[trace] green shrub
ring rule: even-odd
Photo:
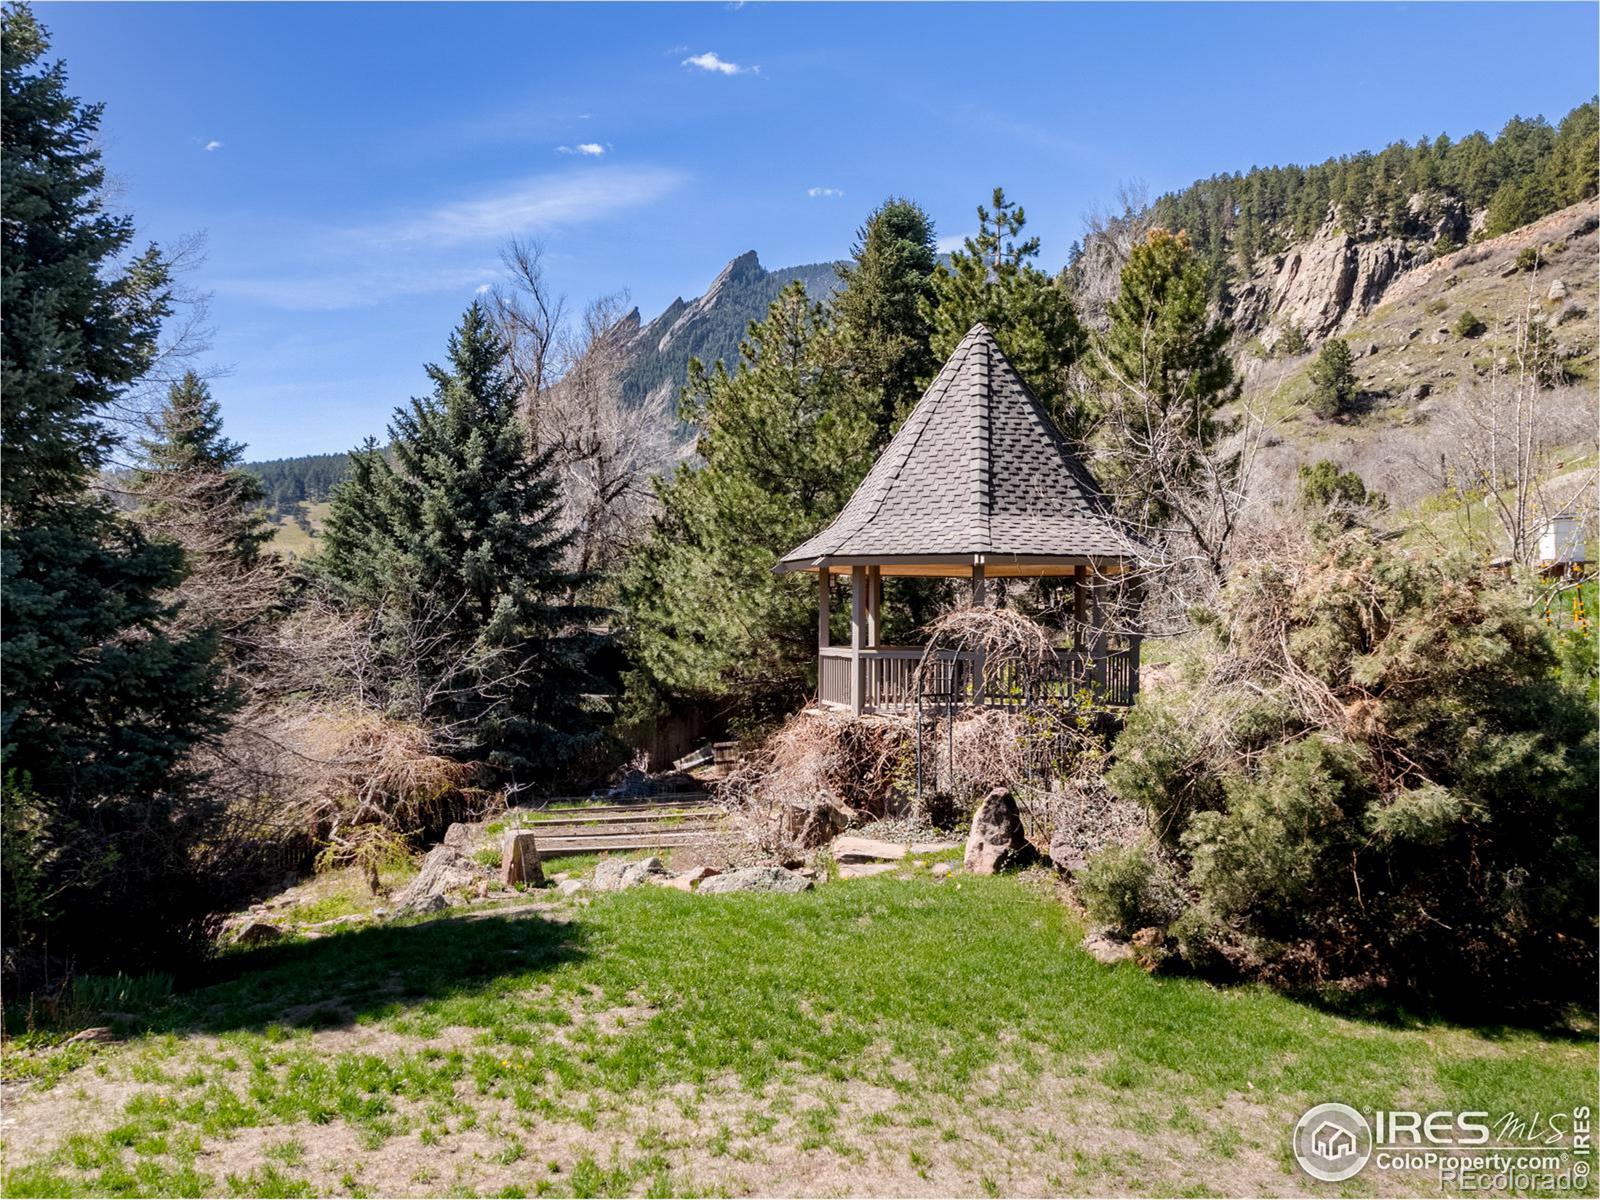
[[[1469,309],[1464,309],[1457,319],[1453,330],[1457,336],[1467,339],[1474,339],[1486,332],[1487,328],[1483,321],[1479,318]]]
[[[1424,310],[1428,315],[1438,315],[1446,311],[1450,303],[1441,297],[1437,297],[1425,303]]]
[[[1523,247],[1515,259],[1515,267],[1518,271],[1529,272],[1536,270],[1539,264],[1540,256],[1538,248],[1533,246]]]
[[[1181,909],[1169,878],[1149,849],[1143,846],[1110,845],[1093,855],[1076,882],[1090,920],[1128,936],[1145,927],[1164,926]]]
[[[1275,345],[1276,352],[1286,356],[1294,356],[1304,353],[1307,348],[1307,340],[1303,331],[1295,324],[1289,323],[1284,328]]]
[[[1297,987],[1359,987],[1505,1009],[1566,1003],[1593,990],[1597,835],[1594,652],[1591,638],[1555,641],[1514,586],[1470,559],[1405,552],[1356,529],[1332,533],[1309,562],[1246,562],[1237,566],[1206,629],[1211,647],[1200,675],[1140,700],[1117,741],[1108,783],[1120,797],[1141,802],[1179,870],[1183,910],[1167,926],[1181,959],[1198,970],[1235,972]],[[1102,868],[1097,904],[1138,911],[1128,861]]]

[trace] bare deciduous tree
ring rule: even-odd
[[[1081,243],[1081,254],[1072,265],[1070,273],[1074,299],[1080,318],[1086,327],[1097,331],[1104,330],[1108,323],[1108,307],[1117,297],[1123,268],[1134,247],[1144,240],[1155,224],[1145,183],[1135,180],[1119,185],[1115,203],[1107,208],[1093,208],[1083,215],[1085,230]]]
[[[531,397],[540,396],[552,382],[565,320],[566,298],[555,293],[544,276],[544,246],[539,242],[514,239],[501,250],[509,281],[493,288],[487,297],[491,314],[507,344],[507,364],[522,395]],[[534,430],[535,442],[539,441],[538,430]]]
[[[542,448],[553,446],[561,473],[568,526],[573,530],[573,567],[585,573],[612,567],[654,511],[655,498],[651,480],[686,455],[688,444],[677,438],[667,389],[658,389],[632,404],[624,400],[622,373],[628,362],[618,323],[624,314],[624,298],[610,295],[588,304],[579,327],[564,344],[564,372],[560,380],[539,396],[537,425],[546,433]]]

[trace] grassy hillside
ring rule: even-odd
[[[273,521],[274,535],[268,547],[275,553],[292,558],[304,558],[320,552],[319,537],[332,507],[328,501],[316,502],[302,502],[287,513],[278,515]]]
[[[1567,421],[1592,407],[1597,374],[1596,312],[1600,310],[1596,229],[1600,224],[1600,206],[1591,201],[1551,215],[1512,233],[1465,248],[1403,275],[1387,291],[1380,306],[1339,332],[1353,352],[1360,395],[1357,411],[1342,419],[1325,419],[1312,412],[1310,371],[1317,349],[1291,357],[1269,357],[1253,342],[1239,356],[1248,398],[1258,403],[1272,424],[1266,471],[1284,481],[1297,463],[1325,457],[1354,470],[1404,507],[1423,503],[1434,489],[1419,467],[1418,456],[1438,453],[1448,435],[1449,412],[1496,385],[1495,372],[1510,362],[1518,319],[1528,310],[1549,329],[1567,379],[1564,385],[1539,393],[1542,406]],[[1558,470],[1567,475],[1593,460],[1593,439],[1580,433],[1557,454]],[[1467,311],[1483,322],[1483,333],[1468,337],[1458,330]],[[1537,271],[1525,268],[1529,250],[1539,253]],[[1592,419],[1575,427],[1592,434]]]

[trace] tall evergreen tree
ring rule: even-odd
[[[1221,571],[1221,546],[1214,528],[1208,528],[1216,503],[1224,503],[1233,463],[1220,448],[1228,427],[1220,411],[1242,391],[1227,349],[1232,330],[1225,321],[1213,319],[1209,310],[1207,272],[1184,234],[1157,229],[1133,251],[1124,270],[1118,299],[1110,307],[1110,325],[1096,345],[1090,368],[1099,385],[1106,417],[1102,425],[1104,478],[1124,514],[1152,537],[1175,523],[1198,541],[1215,570]]]
[[[265,491],[258,477],[242,469],[243,446],[224,436],[220,408],[205,382],[191,370],[173,385],[148,437],[141,440],[141,461],[131,478],[130,489],[140,502],[133,518],[152,540],[175,542],[185,552],[189,572],[172,597],[180,603],[176,622],[181,629],[215,625],[231,660],[241,667],[253,654],[261,620],[279,604],[284,579],[276,561],[262,551],[274,533],[262,509]]]
[[[630,697],[638,708],[666,694],[719,700],[742,720],[777,717],[805,698],[814,672],[816,603],[811,579],[771,574],[778,557],[811,535],[836,514],[870,465],[874,402],[856,387],[836,335],[825,325],[824,314],[797,282],[784,290],[762,323],[752,323],[736,370],[692,368],[683,416],[699,428],[699,465],[685,465],[658,486],[662,509],[651,535],[625,568],[622,591],[636,673],[630,681]]]
[[[167,264],[155,247],[122,265],[133,236],[131,219],[106,211],[104,177],[96,142],[101,109],[68,96],[63,66],[44,63],[48,38],[26,6],[0,13],[0,204],[3,235],[0,434],[5,454],[0,510],[5,665],[0,733],[4,770],[5,905],[13,948],[48,932],[52,949],[98,964],[120,955],[125,963],[192,929],[196,896],[186,889],[187,853],[208,828],[210,808],[187,789],[183,760],[196,741],[219,727],[230,698],[217,673],[212,634],[169,635],[167,594],[184,576],[180,547],[151,542],[89,489],[115,440],[100,414],[149,368],[170,297]],[[165,921],[151,920],[152,904],[168,910]]]
[[[448,342],[448,366],[428,366],[433,392],[397,411],[390,427],[392,461],[370,442],[352,455],[351,476],[334,491],[323,559],[326,571],[350,601],[380,613],[378,647],[394,686],[390,702],[455,739],[459,747],[520,779],[563,765],[593,740],[595,724],[583,698],[596,690],[587,668],[597,611],[572,599],[583,581],[562,566],[569,535],[558,527],[562,505],[551,451],[532,454],[499,337],[484,306],[473,303]]]
[[[978,205],[979,232],[933,274],[934,298],[924,309],[933,327],[931,343],[935,365],[946,360],[974,323],[986,323],[1017,370],[1068,437],[1079,441],[1085,436],[1090,418],[1070,385],[1069,370],[1083,352],[1086,337],[1071,300],[1070,288],[1064,275],[1050,276],[1033,264],[1041,251],[1038,237],[1020,238],[1027,221],[1022,208],[1006,199],[1002,188],[993,190],[993,212]]]
[[[892,198],[874,211],[857,233],[851,261],[837,268],[842,286],[830,305],[853,373],[862,388],[876,400],[874,450],[885,445],[918,398],[923,385],[939,367],[931,346],[932,327],[928,314],[933,301],[932,277],[937,263],[933,223],[924,210],[910,200]]]
[[[1567,206],[1594,197],[1600,184],[1600,102],[1592,100],[1572,110],[1560,124],[1546,171],[1549,190],[1557,206]]]

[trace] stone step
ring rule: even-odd
[[[605,852],[672,848],[708,844],[714,840],[706,835],[711,831],[634,835],[583,836],[539,838],[537,848],[542,859],[549,859],[573,855]]]
[[[909,856],[918,856],[939,853],[958,848],[963,844],[957,841],[943,841],[916,843],[895,843],[853,836],[835,838],[830,847],[836,862],[842,864],[901,860]]]
[[[554,814],[535,820],[524,820],[515,828],[536,830],[554,826],[593,826],[631,824],[669,824],[696,821],[721,820],[724,815],[720,808],[703,807],[695,809],[681,809],[627,813],[607,812],[596,814],[581,812]]]

